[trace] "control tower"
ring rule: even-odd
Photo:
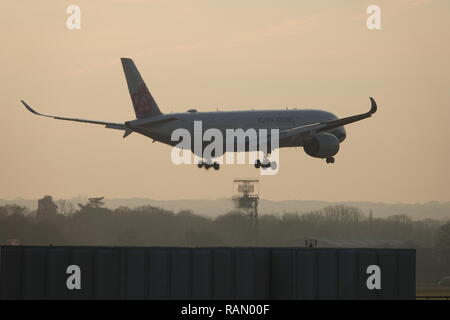
[[[259,179],[234,179],[233,182],[233,195],[232,199],[236,208],[244,211],[248,213],[250,218],[253,225],[256,226],[257,222],[258,213],[259,191]]]

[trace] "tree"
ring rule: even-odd
[[[441,226],[439,229],[437,236],[437,245],[441,259],[442,262],[447,265],[447,269],[450,268],[450,221],[448,221],[448,222]]]
[[[450,249],[450,221],[440,227],[439,230],[437,237],[437,246]]]
[[[70,215],[74,213],[75,211],[74,205],[70,202],[66,200],[62,199],[59,200],[55,202],[58,208],[58,213],[64,215]]]
[[[328,222],[345,223],[356,223],[360,222],[363,218],[363,216],[360,209],[354,207],[343,205],[336,205],[334,206],[329,206],[322,209],[325,215]]]
[[[4,217],[12,215],[23,215],[27,212],[27,208],[26,207],[22,207],[18,205],[14,204],[10,205],[7,205],[0,207],[0,217]]]
[[[80,209],[87,208],[98,208],[102,207],[105,203],[103,201],[104,197],[99,197],[95,198],[88,198],[88,203],[85,205],[80,203],[78,204],[80,208]]]

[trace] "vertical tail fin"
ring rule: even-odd
[[[126,58],[121,58],[121,60],[129,91],[130,95],[133,105],[136,116],[136,118],[142,118],[156,116],[162,114],[157,104],[148,89],[140,74],[135,65],[132,59]]]

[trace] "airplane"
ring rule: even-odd
[[[117,123],[65,117],[42,114],[36,111],[22,99],[22,104],[31,112],[36,115],[55,119],[103,125],[107,128],[124,131],[123,139],[134,132],[141,134],[156,141],[172,146],[177,146],[178,141],[172,141],[171,134],[176,129],[183,128],[194,134],[194,121],[201,121],[203,129],[216,128],[223,132],[227,129],[279,129],[279,148],[294,147],[302,147],[307,155],[326,160],[326,163],[335,163],[334,156],[338,153],[340,145],[346,138],[346,132],[343,126],[371,117],[377,110],[377,102],[370,96],[371,107],[368,112],[343,118],[339,118],[332,113],[324,110],[302,109],[258,110],[234,111],[199,112],[195,109],[191,109],[186,112],[165,114],[161,111],[146,85],[132,59],[128,58],[121,58],[122,65],[136,118],[122,123]],[[201,168],[213,168],[219,171],[220,165],[212,159],[203,159],[203,151],[205,143],[198,156],[203,160],[196,164]],[[254,164],[255,168],[273,168],[277,164],[266,160],[273,149],[269,146],[262,161],[258,159]],[[256,151],[250,149],[248,142],[246,140],[245,151]],[[190,150],[195,153],[193,145]]]

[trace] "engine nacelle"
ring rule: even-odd
[[[340,146],[338,138],[334,135],[330,133],[322,132],[317,134],[311,139],[304,143],[304,151],[310,156],[318,158],[326,158],[334,156],[339,150],[339,146]]]

